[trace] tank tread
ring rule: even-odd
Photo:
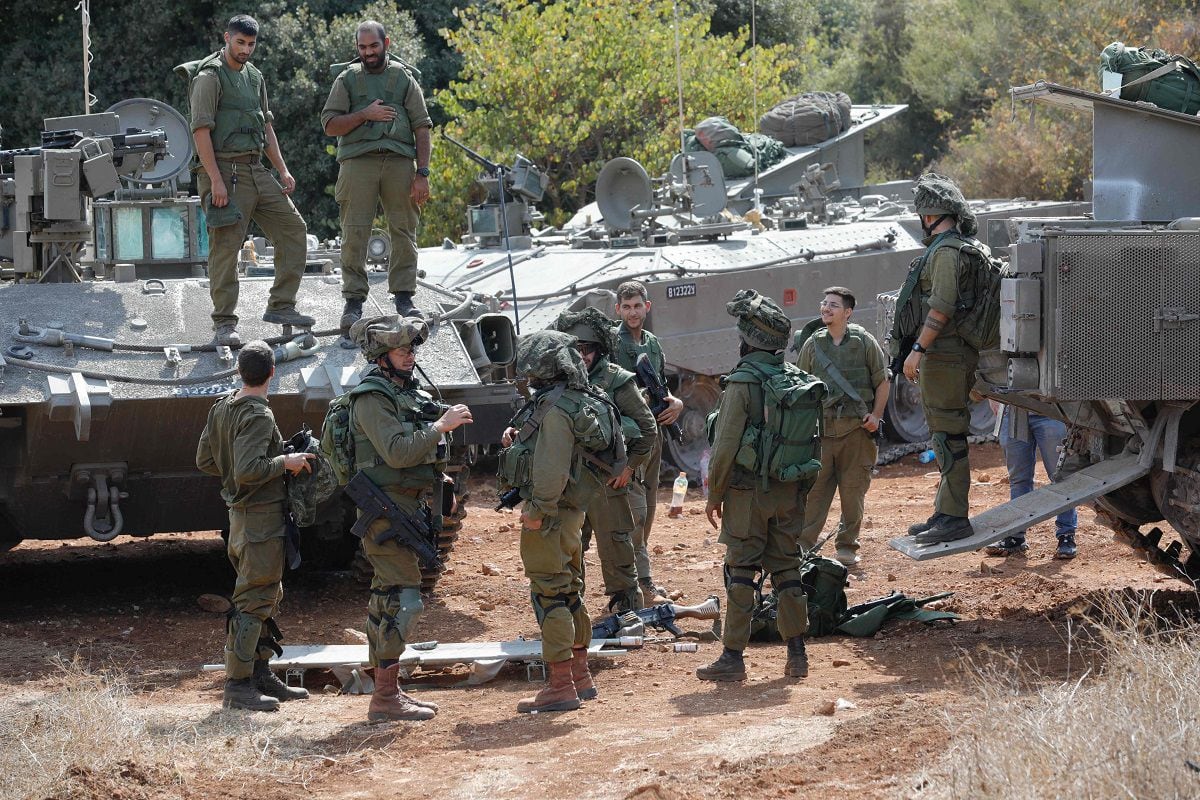
[[[1190,549],[1186,560],[1180,560],[1184,545],[1178,540],[1170,542],[1165,546],[1159,546],[1164,533],[1162,529],[1156,526],[1146,533],[1142,533],[1140,529],[1116,517],[1100,507],[1095,507],[1097,521],[1113,531],[1115,539],[1129,545],[1143,557],[1155,570],[1168,576],[1188,583],[1195,587],[1200,587],[1200,554]]]

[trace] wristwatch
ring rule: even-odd
[[[429,177],[430,173],[430,168],[426,166],[427,167],[420,167],[416,169],[416,174],[425,177]]]
[[[912,347],[912,351],[923,354],[928,352],[927,349],[918,342],[915,342]]]

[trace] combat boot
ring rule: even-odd
[[[593,682],[589,669],[587,648],[579,647],[572,649],[571,671],[574,688],[580,700],[591,700],[598,697],[598,691]]]
[[[230,709],[243,709],[257,711],[277,711],[280,704],[278,700],[273,697],[262,694],[251,677],[239,679],[227,679],[224,686],[222,702],[222,707]]]
[[[1001,556],[1022,555],[1028,551],[1028,547],[1024,535],[1019,536],[1009,536],[994,544],[990,545],[985,548],[986,555]]]
[[[655,585],[652,579],[640,579],[640,587],[644,600],[645,606],[669,602],[669,592],[666,588]]]
[[[410,720],[419,721],[431,719],[435,716],[436,711],[423,705],[416,704],[399,690],[398,681],[399,664],[394,664],[388,667],[376,667],[374,676],[375,684],[368,710],[368,721]]]
[[[342,315],[340,322],[340,328],[343,333],[347,333],[350,327],[362,317],[363,311],[363,300],[355,298],[348,298],[345,302]]]
[[[908,531],[908,536],[915,536],[928,530],[938,523],[944,515],[939,512],[935,512],[930,518],[923,522],[919,522],[909,526]]]
[[[968,517],[960,517],[943,514],[941,519],[930,528],[916,535],[914,539],[917,544],[930,544],[954,541],[968,537],[974,532]]]
[[[522,713],[576,710],[582,705],[575,688],[572,669],[573,659],[546,664],[550,674],[548,684],[533,697],[520,700],[517,706],[517,712]]]
[[[291,687],[282,682],[269,667],[269,662],[265,659],[257,659],[254,664],[253,676],[255,688],[260,692],[281,702],[293,700],[304,700],[310,698],[307,690],[301,687]]]
[[[424,315],[421,310],[414,306],[412,299],[414,292],[408,291],[401,291],[394,294],[394,302],[397,313],[403,317],[424,319]]]
[[[746,672],[742,652],[725,647],[719,658],[713,664],[696,669],[696,677],[702,680],[719,681],[740,681],[746,679]]]
[[[860,562],[860,558],[854,549],[840,546],[836,548],[836,560],[844,566],[848,568],[856,565]]]
[[[262,317],[263,321],[283,325],[288,325],[300,327],[311,327],[316,323],[314,318],[300,313],[293,307],[277,311],[267,310]]]
[[[233,323],[228,323],[217,326],[214,330],[214,344],[219,345],[233,347],[241,347],[242,341]]]
[[[785,668],[785,677],[808,677],[808,661],[803,636],[795,636],[787,639],[787,660]]]

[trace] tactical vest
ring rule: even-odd
[[[618,390],[635,378],[633,373],[604,358],[599,358],[589,373],[589,379],[592,385],[604,392],[615,404],[616,400],[615,395]],[[626,441],[642,438],[641,431],[635,420],[621,413],[621,430]]]
[[[390,60],[383,72],[376,74],[368,73],[360,62],[353,62],[339,75],[348,93],[350,102],[349,113],[360,111],[378,99],[397,112],[395,118],[389,122],[367,120],[343,136],[338,137],[337,162],[383,148],[390,149],[409,157],[416,157],[415,138],[404,103],[412,78],[408,70],[397,61]]]
[[[858,394],[859,400],[855,400],[846,393],[839,382],[830,378],[824,380],[829,391],[823,403],[827,418],[851,417],[860,420],[871,410],[874,399],[874,388],[871,382],[871,372],[867,364],[867,351],[873,344],[865,330],[857,324],[849,323],[841,344],[836,346],[831,335],[826,328],[813,335],[813,347],[825,355],[849,385]],[[814,361],[816,372],[827,372],[828,368],[817,355]]]
[[[617,363],[623,368],[631,371],[635,370],[638,356],[642,353],[646,353],[655,369],[659,371],[659,377],[665,385],[666,376],[662,374],[665,362],[665,358],[658,339],[651,332],[643,330],[643,342],[640,346],[635,344],[629,332],[622,326],[618,333],[619,346],[618,351],[615,355]]]
[[[892,332],[892,342],[900,342],[903,338],[918,336],[929,311],[930,292],[922,278],[925,268],[938,248],[946,246],[956,250],[956,268],[959,279],[957,283],[962,286],[961,274],[963,269],[961,252],[964,247],[977,247],[978,243],[955,230],[950,230],[937,235],[924,252],[911,263],[909,273],[897,299]],[[974,298],[958,297],[958,307],[969,307]],[[952,318],[940,336],[952,335],[954,331],[954,321]]]
[[[265,146],[265,130],[266,120],[261,103],[263,80],[261,73],[252,63],[246,62],[240,72],[232,70],[225,61],[223,53],[219,51],[201,62],[195,70],[197,75],[204,71],[214,71],[219,79],[221,92],[211,136],[215,154],[237,154],[262,152]]]
[[[354,468],[361,471],[380,488],[394,487],[416,489],[432,486],[444,465],[434,450],[423,464],[400,469],[388,465],[351,412],[351,433],[354,443],[355,461]],[[414,433],[439,417],[440,411],[429,394],[417,388],[403,389],[382,375],[368,373],[359,384],[351,390],[352,403],[360,396],[371,392],[385,395],[395,406],[397,416],[405,433]]]

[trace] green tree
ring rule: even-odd
[[[464,60],[460,77],[436,97],[453,120],[446,130],[491,158],[508,163],[518,151],[546,170],[552,181],[542,208],[557,223],[589,201],[597,172],[607,160],[620,155],[637,158],[653,175],[663,172],[679,146],[680,124],[676,78],[676,36],[672,3],[665,0],[566,0],[546,5],[525,0],[497,0],[486,12],[478,7],[460,11],[461,28],[445,35]],[[722,114],[746,131],[755,126],[751,86],[756,82],[762,111],[788,93],[788,74],[797,75],[802,64],[791,46],[749,49],[747,30],[724,36],[709,36],[708,14],[681,8],[678,26],[685,124],[689,126],[710,115]],[[427,210],[423,240],[437,241],[460,230],[466,194],[479,169],[450,145],[436,142],[434,198]]]

